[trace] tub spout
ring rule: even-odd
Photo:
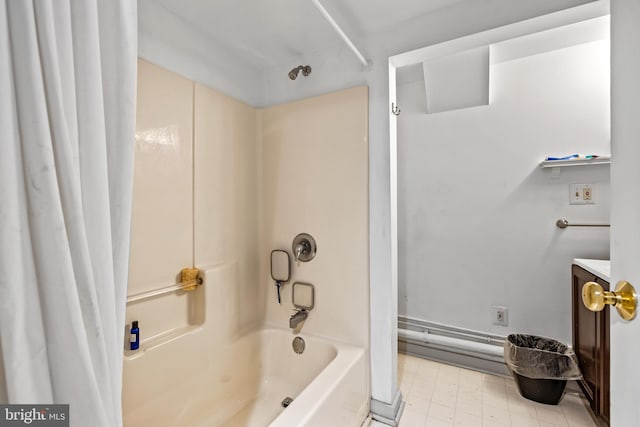
[[[301,310],[297,310],[294,314],[292,314],[289,320],[289,325],[291,329],[295,329],[303,322],[307,319],[308,315],[308,311],[303,309],[299,309]]]

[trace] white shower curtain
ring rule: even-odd
[[[135,0],[0,0],[0,339],[8,402],[13,403],[70,403],[71,426],[121,426],[121,407],[122,358],[132,190],[137,46],[137,6]]]

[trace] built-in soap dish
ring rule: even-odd
[[[313,284],[299,282],[295,282],[292,286],[292,302],[295,307],[301,310],[309,311],[313,309],[315,304],[315,290]]]

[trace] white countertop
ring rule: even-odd
[[[573,264],[577,265],[608,282],[610,282],[610,260],[579,259],[574,259]]]

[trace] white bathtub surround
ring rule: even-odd
[[[276,290],[269,273],[269,252],[274,249],[291,250],[292,241],[296,235],[303,232],[312,235],[317,244],[317,253],[314,259],[306,263],[292,262],[291,284],[297,281],[312,284],[315,288],[315,307],[309,312],[302,328],[302,333],[312,333],[356,345],[364,349],[369,349],[369,317],[368,304],[362,304],[369,301],[368,178],[368,88],[355,87],[337,92],[267,108],[260,111],[262,167],[262,230],[264,238],[261,253],[261,288],[268,290],[265,302],[267,325],[286,329],[293,307],[291,300],[291,286],[286,285],[281,288],[282,305],[277,304]],[[360,385],[370,393],[369,377]]]
[[[261,288],[267,290],[267,298],[263,301],[268,325],[285,328],[294,307],[291,302],[292,286],[287,284],[281,288],[282,305],[277,303],[276,289],[269,273],[269,255],[272,249],[284,249],[290,252],[294,237],[303,232],[312,235],[318,245],[315,259],[304,263],[292,261],[291,282],[311,283],[315,289],[315,306],[304,323],[302,331],[329,337],[367,348],[369,343],[368,310],[369,291],[368,282],[368,160],[367,107],[368,91],[365,86],[350,89],[268,108],[260,111],[260,125],[262,162],[261,166],[262,230],[264,238],[260,252],[261,272]]]
[[[262,111],[143,60],[139,61],[138,107],[131,267],[129,293],[136,293],[173,283],[177,270],[192,264],[204,271],[204,284],[192,293],[177,292],[127,306],[127,322],[139,320],[142,336],[140,351],[125,352],[123,399],[125,425],[266,426],[325,426],[336,420],[343,426],[358,427],[369,413],[369,380],[367,310],[367,191],[366,88],[359,88]],[[280,248],[291,254],[292,239],[300,232],[309,232],[318,242],[318,254],[308,263],[292,263],[291,280],[282,288],[282,305],[278,305],[269,270],[271,249]],[[315,285],[315,304],[300,332],[307,345],[303,355],[294,354],[288,316],[292,314],[291,284],[297,281]],[[286,410],[280,405],[287,396],[295,400]],[[349,188],[343,196],[334,190],[339,186]]]
[[[227,312],[212,313],[207,322],[183,335],[172,345],[162,344],[127,357],[125,377],[126,383],[124,400],[126,424],[134,426],[152,426],[253,427],[321,427],[333,424],[348,427],[358,427],[368,412],[368,391],[362,387],[368,377],[367,354],[363,348],[326,339],[303,333],[299,335],[305,340],[306,348],[302,354],[295,354],[291,345],[294,336],[286,329],[261,329],[237,335],[225,317],[233,313]],[[207,306],[211,307],[226,294],[224,287],[234,284],[234,266],[219,266],[205,271],[203,289]],[[280,404],[286,396],[294,400],[285,410]]]
[[[135,1],[79,1],[48,2],[3,2],[0,6],[0,134],[3,150],[0,160],[0,218],[0,330],[9,402],[68,403],[74,425],[121,426],[121,391],[122,347],[129,246],[135,107],[135,76],[137,49],[137,22]]]

